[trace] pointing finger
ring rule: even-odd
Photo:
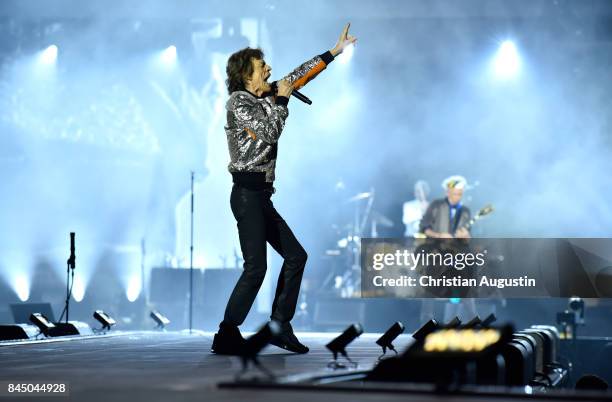
[[[348,34],[348,31],[350,27],[350,22],[346,24],[343,30],[342,34],[345,38]]]

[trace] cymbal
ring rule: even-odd
[[[353,202],[364,199],[367,199],[373,196],[373,192],[361,192],[363,193],[359,193],[352,197],[347,200],[346,202]]]

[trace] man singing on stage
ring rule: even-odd
[[[349,45],[355,43],[356,38],[348,34],[350,24],[346,24],[334,48],[302,64],[275,85],[267,83],[272,68],[265,63],[263,52],[259,49],[245,48],[230,56],[227,66],[227,85],[230,96],[226,105],[227,113],[227,124],[225,128],[231,161],[228,168],[233,178],[233,185],[230,201],[232,211],[237,222],[239,238],[244,261],[244,269],[230,297],[218,333],[214,336],[212,351],[219,354],[240,354],[244,341],[238,328],[244,321],[255,299],[264,278],[267,267],[266,254],[266,243],[270,244],[284,259],[272,305],[271,319],[280,323],[282,333],[272,344],[296,353],[306,353],[310,350],[299,341],[293,332],[290,322],[294,315],[307,254],[287,224],[274,208],[271,197],[275,190],[273,186],[279,139],[288,115],[288,101],[293,90],[298,90],[315,77]]]

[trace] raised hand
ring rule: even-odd
[[[356,42],[357,38],[353,36],[348,33],[350,27],[350,23],[347,23],[344,28],[334,48],[330,50],[330,51],[334,57],[342,53],[346,47]]]

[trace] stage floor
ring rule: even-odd
[[[220,356],[209,353],[213,334],[200,332],[192,335],[176,332],[134,332],[118,336],[68,340],[59,342],[28,342],[10,346],[0,345],[0,381],[31,382],[69,382],[70,400],[95,401],[121,400],[126,401],[164,401],[173,400],[196,401],[210,400],[229,401],[287,401],[289,397],[292,402],[313,400],[320,393],[304,392],[290,392],[271,390],[237,390],[217,389],[216,384],[221,381],[231,381],[241,368],[241,362],[237,357]],[[307,355],[295,355],[273,346],[268,346],[261,355],[261,362],[277,374],[289,374],[324,370],[332,355],[323,347],[335,335],[306,333],[298,335],[312,350]],[[381,352],[375,343],[376,335],[364,335],[350,346],[349,354],[365,368],[372,364]],[[402,347],[408,342],[408,336],[396,341],[397,346]],[[379,396],[362,396],[364,400],[381,400]],[[354,400],[354,394],[338,400]]]
[[[135,332],[115,336],[78,339],[55,342],[29,342],[13,345],[0,344],[0,382],[46,382],[53,381],[69,383],[70,397],[46,397],[42,400],[101,401],[265,401],[269,402],[290,400],[291,402],[319,400],[350,401],[385,401],[428,400],[463,401],[481,399],[467,396],[413,395],[386,393],[374,393],[358,390],[350,392],[344,391],[277,390],[273,389],[217,389],[218,382],[231,381],[242,366],[238,358],[211,354],[212,333],[189,334],[174,332]],[[295,355],[273,346],[268,346],[261,355],[261,362],[276,374],[285,375],[309,372],[332,372],[326,368],[331,356],[324,345],[337,334],[299,333],[299,337],[312,349],[307,355]],[[360,364],[360,369],[367,369],[375,362],[381,351],[375,343],[378,334],[364,334],[349,347],[349,355]],[[412,339],[405,334],[394,342],[400,352]],[[10,400],[6,397],[0,397],[0,401]],[[17,400],[33,400],[26,397]]]

